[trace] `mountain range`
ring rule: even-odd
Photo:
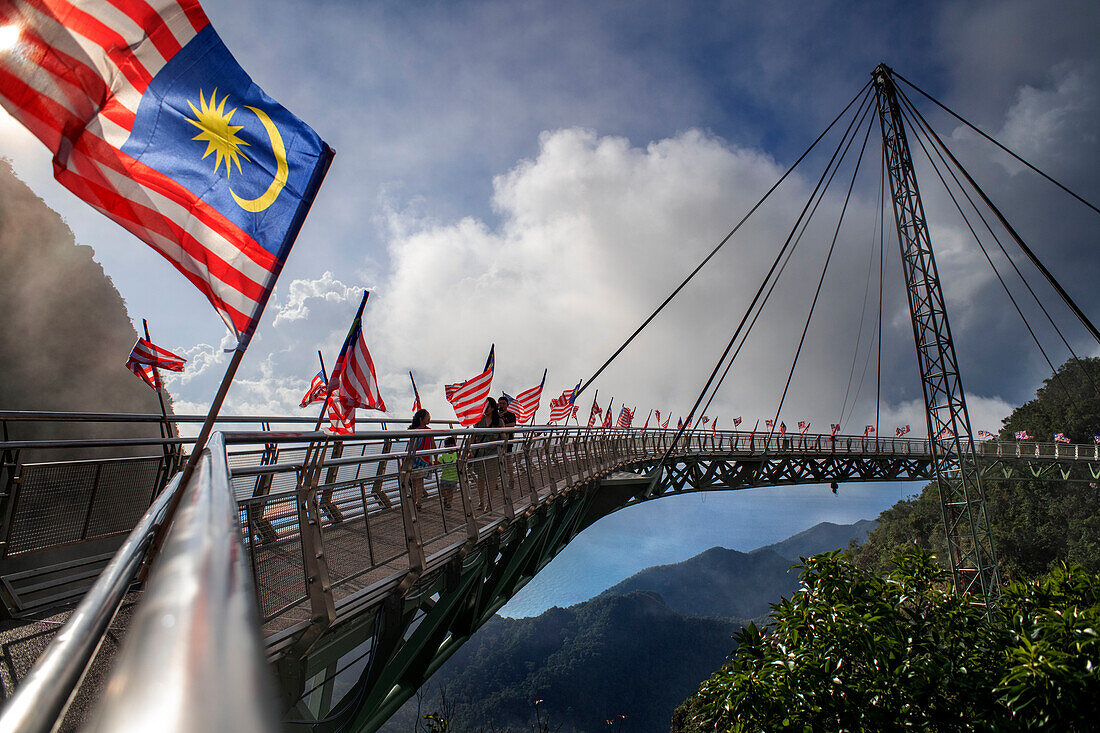
[[[421,695],[407,703],[382,729],[390,732],[416,730],[419,717],[430,712],[443,713],[457,731],[530,730],[535,718],[534,701],[541,700],[539,715],[550,717],[549,729],[566,733],[606,730],[609,719],[616,730],[667,732],[672,711],[723,663],[735,645],[732,635],[750,620],[764,621],[773,603],[797,590],[798,572],[790,568],[798,557],[845,547],[853,540],[862,542],[876,523],[865,519],[852,525],[820,524],[786,540],[747,553],[716,547],[679,563],[647,568],[585,602],[566,608],[554,607],[537,617],[514,619],[495,616],[426,683]]]

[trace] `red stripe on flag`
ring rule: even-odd
[[[179,4],[185,14],[191,23],[196,32],[200,31],[208,25],[209,21],[197,0],[180,0]]]
[[[64,0],[23,0],[29,5],[51,15],[66,27],[101,47],[106,55],[139,93],[144,93],[152,79],[152,75],[148,71],[132,52],[129,43],[120,35],[89,13]]]
[[[105,0],[128,17],[137,25],[147,31],[147,37],[164,59],[168,61],[181,50],[181,46],[160,14],[147,3],[142,0]]]

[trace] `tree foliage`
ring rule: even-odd
[[[1054,729],[1089,730],[1100,711],[1100,577],[1077,567],[1059,567],[1044,580],[1012,583],[1006,590],[1001,605],[990,614],[951,591],[947,574],[931,554],[914,548],[894,556],[890,572],[882,576],[858,566],[837,552],[802,560],[802,589],[774,606],[773,622],[763,629],[751,624],[737,636],[738,646],[728,663],[703,684],[697,694],[678,709],[673,721],[673,731],[835,730],[840,731],[922,729],[962,731]]]
[[[1064,563],[1077,564],[1092,572],[1100,572],[1100,488],[1094,484],[1044,481],[987,481],[983,481],[994,544],[1002,575],[1007,580],[1037,578]],[[1091,443],[1100,432],[1100,357],[1068,361],[1038,390],[1035,398],[1014,410],[1004,421],[1000,439],[1012,441],[1017,430],[1026,430],[1038,440],[1051,443],[1054,434],[1061,431],[1077,443]],[[863,545],[852,550],[857,565],[884,572],[895,552],[912,544],[946,559],[946,553],[938,488],[935,482],[926,486],[919,496],[895,505],[879,516],[879,525]]]

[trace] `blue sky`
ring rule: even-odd
[[[415,369],[423,398],[436,417],[450,417],[440,386],[477,372],[491,341],[497,343],[498,389],[522,390],[549,368],[548,389],[557,391],[588,375],[735,222],[884,61],[1093,201],[1100,199],[1097,5],[1084,2],[901,3],[897,2],[337,2],[210,0],[203,4],[229,49],[265,91],[315,128],[338,152],[226,405],[229,412],[292,412],[316,367],[316,348],[334,355],[364,286],[374,292],[364,320],[385,398],[400,418],[410,400],[405,372]],[[601,394],[639,407],[686,412],[821,167],[812,161],[597,384]],[[191,358],[189,370],[169,383],[180,412],[204,411],[224,367],[224,327],[203,298],[154,253],[53,182],[47,151],[0,112],[0,153],[94,251],[138,322],[148,316],[156,341]],[[1029,398],[1048,371],[941,195],[926,184],[924,191],[975,427],[996,430],[1010,406]],[[806,418],[819,428],[837,419],[851,370],[858,374],[866,352],[853,356],[874,218],[877,174],[861,178],[834,266],[783,415],[789,425]],[[933,117],[940,130],[1086,311],[1098,318],[1095,221],[1088,213],[947,121]],[[711,414],[753,420],[773,412],[827,244],[824,223],[794,262]],[[884,304],[882,430],[907,422],[924,432],[901,276],[892,274]],[[872,505],[856,502],[840,517],[833,496],[804,496],[794,533],[827,516],[837,521],[866,517]],[[844,427],[857,431],[874,416],[873,392],[865,385]],[[738,493],[706,499],[725,527],[738,515]],[[669,546],[698,551],[689,526],[669,527]],[[1097,353],[1062,309],[1055,311],[1081,353]],[[746,550],[779,538],[737,538],[727,543]],[[828,201],[821,221],[835,214],[837,201]]]

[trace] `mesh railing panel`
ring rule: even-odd
[[[265,622],[281,612],[307,599],[300,537],[298,531],[297,505],[293,496],[252,499],[238,505],[239,516],[251,557],[261,615]]]
[[[81,540],[100,466],[94,463],[61,463],[23,466],[6,551],[8,556],[69,543]]]
[[[138,460],[104,464],[101,469],[84,539],[92,539],[132,530],[151,502],[162,463],[162,457],[152,457]]]

